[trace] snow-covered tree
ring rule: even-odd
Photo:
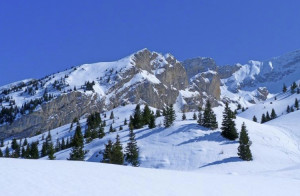
[[[211,110],[211,105],[209,100],[208,100],[205,107],[203,115],[203,126],[207,128],[213,129],[217,129],[218,128],[218,124],[216,120],[216,116],[212,109]]]
[[[137,167],[138,165],[139,167],[139,151],[135,137],[135,132],[134,134],[132,127],[129,131],[129,142],[127,144],[125,151],[125,160],[133,166]]]
[[[84,145],[84,139],[81,130],[80,124],[78,122],[77,125],[74,136],[73,137],[71,142],[72,146],[72,150],[70,154],[69,160],[83,160],[84,158],[85,153],[83,149]]]
[[[251,142],[248,135],[246,128],[245,123],[243,123],[242,126],[240,134],[239,143],[240,143],[238,149],[238,153],[239,157],[243,160],[249,161],[253,160],[251,150],[250,151]]]
[[[229,107],[227,102],[225,105],[225,108],[223,114],[223,118],[222,125],[221,129],[222,131],[221,135],[226,138],[230,140],[234,140],[238,138],[238,134],[236,129],[234,120],[233,119],[232,113],[233,113]]]

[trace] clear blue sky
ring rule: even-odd
[[[115,60],[125,56],[145,47],[152,50],[164,53],[169,52],[180,60],[198,56],[206,56],[213,57],[219,65],[240,62],[244,63],[250,59],[261,60],[295,50],[300,48],[300,0],[287,0],[283,1],[275,0],[183,0],[109,0],[105,1],[97,0],[53,0],[49,1],[37,0],[20,0],[14,1],[0,0],[0,85],[27,78],[39,78],[45,75],[66,69],[71,66],[86,63]]]

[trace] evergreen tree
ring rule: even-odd
[[[24,146],[22,146],[21,153],[21,157],[24,158],[25,158],[26,154],[26,152]]]
[[[115,128],[114,130],[111,123],[109,130],[110,134],[111,133],[115,132]]]
[[[218,128],[218,125],[216,120],[216,116],[212,110],[211,107],[210,101],[208,100],[206,104],[205,109],[203,115],[203,126],[207,128],[214,129]]]
[[[295,89],[298,87],[296,83],[297,82],[293,82],[293,84],[291,86],[291,93],[295,93]]]
[[[262,114],[261,120],[261,124],[265,123],[266,122],[266,118],[265,114]]]
[[[124,125],[127,125],[127,119],[125,117],[124,121]]]
[[[105,144],[105,150],[104,150],[102,162],[105,163],[112,163],[111,160],[112,156],[112,152],[113,144],[111,140],[108,140],[108,144]]]
[[[271,112],[271,119],[273,119],[277,118],[277,115],[274,109],[274,107]]]
[[[30,158],[33,159],[38,159],[39,157],[38,142],[32,142],[30,146],[31,146],[30,149]]]
[[[123,149],[121,144],[119,135],[116,136],[116,141],[113,145],[112,150],[111,162],[112,164],[116,164],[123,165],[124,163],[124,155],[122,151]]]
[[[291,108],[291,112],[294,112],[294,108],[292,106]]]
[[[114,119],[114,115],[113,110],[110,115],[110,119]]]
[[[143,120],[143,125],[149,125],[150,121],[151,110],[150,109],[148,105],[147,104],[144,108],[142,116]]]
[[[164,107],[162,113],[164,117],[166,114],[166,108]],[[168,106],[167,105],[167,107],[168,107]]]
[[[23,146],[27,146],[28,142],[26,137],[23,143]]]
[[[0,150],[0,157],[3,157],[3,153],[1,149]]]
[[[175,112],[173,108],[173,106],[171,103],[169,107],[168,105],[165,110],[165,112],[164,125],[166,128],[172,126],[172,125],[174,122],[176,117]]]
[[[203,125],[203,121],[202,108],[200,107],[199,106],[198,117],[197,123],[202,126]]]
[[[186,120],[186,116],[184,112],[182,115],[182,120]]]
[[[0,147],[4,147],[4,139],[1,139],[1,142]]]
[[[271,118],[268,111],[267,110],[266,117],[266,122],[271,120]]]
[[[283,86],[283,92],[285,93],[287,90],[287,88],[285,84]]]
[[[155,122],[155,117],[152,113],[150,116],[149,126],[148,124],[149,129],[152,129],[156,127]]]
[[[193,113],[193,120],[197,120],[197,116],[196,113]]]
[[[286,112],[289,113],[291,112],[290,106],[288,104]]]
[[[56,157],[54,155],[55,152],[54,147],[52,142],[49,144],[48,155],[49,160],[54,160]]]
[[[13,137],[11,148],[14,150],[16,150],[18,147],[19,146],[16,139],[14,138]]]
[[[246,128],[245,123],[243,123],[241,130],[239,141],[240,144],[238,148],[238,156],[243,160],[249,161],[253,160],[251,150],[250,151],[251,142],[248,135]]]
[[[227,102],[225,105],[225,108],[223,114],[223,118],[222,125],[221,129],[222,131],[221,135],[226,138],[230,140],[234,140],[238,138],[238,134],[236,129],[234,120],[233,119],[232,113],[233,113],[229,107]]]
[[[66,149],[66,146],[64,138],[62,138],[61,147],[62,150]]]
[[[127,144],[125,151],[125,160],[133,166],[138,167],[139,165],[139,151],[136,140],[135,139],[135,135],[132,128],[131,130],[130,128],[129,137],[129,142]]]
[[[30,150],[31,152],[30,146],[28,143],[26,146],[25,155],[24,153],[24,158],[28,159],[29,157],[30,159]]]
[[[48,141],[45,141],[44,143],[43,141],[41,153],[41,157],[47,156],[48,152]]]
[[[295,98],[295,102],[294,106],[298,111],[299,109],[299,105],[298,100],[299,99]]]
[[[100,127],[98,132],[98,136],[100,139],[104,137],[105,135],[104,128],[102,127]]]
[[[160,117],[161,115],[160,110],[157,109],[156,112],[156,117]]]
[[[84,145],[84,141],[83,136],[81,130],[80,124],[78,122],[77,125],[71,144],[72,142],[72,152],[71,150],[70,156],[68,160],[83,160],[84,158],[85,153],[83,149]]]
[[[5,157],[8,157],[6,158],[10,157],[10,154],[8,146],[7,146],[5,150]]]
[[[253,121],[256,122],[257,122],[257,119],[255,115],[253,117]]]
[[[138,103],[137,105],[134,112],[133,118],[131,122],[132,123],[134,128],[137,129],[139,129],[143,127],[143,118],[142,113],[140,107],[140,106]]]

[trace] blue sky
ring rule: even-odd
[[[177,58],[181,60],[198,56],[208,56],[214,58],[219,65],[240,62],[244,63],[250,59],[261,60],[295,50],[300,48],[300,1],[294,0],[279,1],[275,0],[193,0],[109,0],[105,1],[97,0],[59,0],[44,1],[36,0],[20,0],[16,1],[0,1],[0,85],[27,78],[39,78],[52,73],[63,70],[71,66],[95,62],[116,60],[143,48],[165,53],[170,52]]]

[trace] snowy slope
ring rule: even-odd
[[[184,172],[160,170],[140,168],[134,168],[104,164],[89,163],[65,161],[40,161],[30,160],[0,159],[0,185],[1,183],[0,195],[13,196],[17,195],[46,196],[51,195],[62,196],[80,196],[84,195],[88,196],[99,195],[132,196],[150,196],[154,195],[161,196],[170,195],[174,196],[193,195],[222,195],[226,196],[245,195],[270,195],[274,196],[285,195],[293,196],[298,194],[300,190],[299,184],[299,180],[288,178],[271,177],[263,174],[259,175],[217,174],[190,172]]]
[[[265,172],[271,170],[280,170],[289,167],[293,167],[300,162],[299,137],[292,137],[286,132],[289,131],[281,127],[264,124],[259,124],[238,116],[236,122],[238,130],[240,130],[241,124],[245,122],[249,131],[249,136],[253,143],[251,148],[253,153],[254,161],[250,162],[243,162],[237,156],[237,152],[238,142],[224,139],[220,134],[220,129],[214,130],[209,130],[198,125],[195,120],[191,120],[193,113],[186,113],[188,120],[181,121],[181,113],[177,113],[177,119],[172,127],[166,129],[158,126],[163,123],[163,117],[156,119],[157,128],[153,129],[143,128],[135,131],[138,144],[140,148],[140,155],[141,167],[180,170],[206,170],[210,172],[223,173],[241,173],[241,174]],[[120,135],[121,141],[124,148],[128,140],[128,126],[123,126],[124,129],[115,133],[108,133],[110,125],[113,122],[109,118],[110,111],[108,111],[106,119],[102,116],[106,121],[107,125],[105,129],[106,135],[103,139],[95,139],[90,143],[85,145],[85,150],[89,150],[84,160],[95,162],[100,162],[102,158],[101,152],[109,139],[115,140],[116,134]],[[113,127],[118,130],[123,123],[125,118],[129,119],[129,117],[133,112],[135,105],[128,105],[123,107],[119,107],[113,110],[115,117]],[[55,145],[58,137],[61,141],[62,138],[66,139],[74,134],[75,125],[70,132],[70,124],[51,130],[52,140]],[[70,149],[66,149],[55,154],[56,158],[60,160],[65,160],[69,157]],[[215,109],[219,124],[219,128],[222,120],[222,106]],[[40,140],[39,148],[41,149],[42,145],[42,134],[28,139],[29,142]],[[86,118],[80,121],[84,133]],[[5,144],[11,142],[11,140],[6,140]],[[294,173],[300,176],[300,171]],[[44,133],[45,138],[48,133]],[[1,148],[4,152],[5,147]],[[48,159],[46,157],[41,159]]]

